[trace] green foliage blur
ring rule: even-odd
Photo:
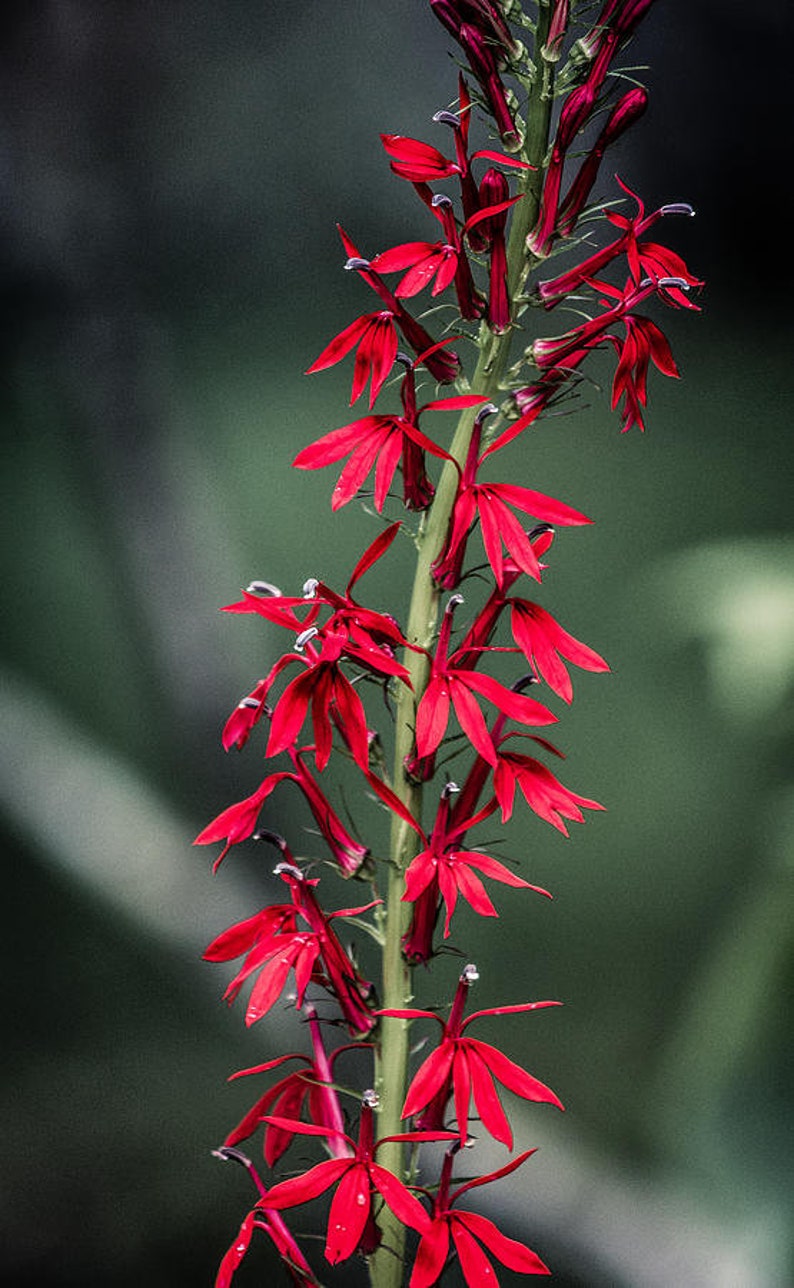
[[[342,585],[376,523],[359,505],[330,515],[331,473],[292,473],[295,450],[349,418],[349,363],[319,377],[301,375],[330,337],[370,303],[364,285],[344,274],[336,221],[369,253],[427,233],[427,218],[408,185],[391,178],[377,136],[381,129],[433,139],[430,116],[455,96],[456,70],[443,33],[420,0],[297,5],[230,0],[175,3],[18,0],[5,6],[2,60],[3,559],[1,820],[5,841],[3,964],[6,986],[0,1276],[13,1285],[207,1286],[250,1201],[246,1178],[210,1155],[258,1091],[225,1077],[302,1042],[288,1011],[249,1031],[219,1000],[228,975],[199,961],[209,937],[271,898],[270,855],[246,846],[210,878],[211,853],[189,843],[210,818],[262,779],[261,742],[226,758],[218,740],[225,716],[285,646],[274,629],[217,613],[255,576],[296,594],[309,575]],[[477,1007],[554,996],[566,1006],[510,1025],[507,1052],[557,1089],[568,1113],[519,1105],[518,1145],[541,1150],[494,1200],[506,1221],[554,1266],[562,1288],[783,1288],[792,1281],[791,1115],[794,583],[791,536],[794,380],[776,229],[790,227],[790,172],[778,155],[785,5],[757,7],[750,23],[770,87],[736,112],[750,21],[738,3],[655,8],[634,47],[653,95],[650,113],[608,162],[648,203],[691,200],[699,219],[667,222],[664,233],[708,282],[701,315],[661,315],[684,380],[652,379],[648,433],[621,437],[605,391],[592,384],[578,414],[549,421],[509,450],[514,477],[586,510],[597,522],[559,539],[543,602],[612,663],[611,676],[575,675],[575,705],[559,721],[566,784],[609,807],[566,840],[532,817],[515,820],[496,852],[556,895],[553,904],[496,888],[497,928],[458,912],[452,953],[419,982],[424,1004],[447,1001],[462,959],[480,965]],[[400,615],[411,573],[408,542],[367,584],[377,604]],[[296,801],[282,795],[266,822],[305,843]],[[240,1288],[269,1273],[264,1244]]]

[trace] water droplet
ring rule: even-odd
[[[358,1206],[364,1206],[366,1201],[364,1194],[359,1193],[356,1197],[356,1202]]]

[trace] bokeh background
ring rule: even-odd
[[[456,93],[447,40],[421,0],[284,4],[247,0],[6,0],[0,25],[0,274],[2,278],[3,581],[0,806],[4,845],[1,1277],[10,1285],[206,1286],[250,1199],[245,1177],[209,1155],[254,1095],[225,1076],[301,1042],[286,1013],[249,1031],[219,1001],[227,974],[199,960],[208,938],[270,896],[270,855],[237,853],[212,880],[209,853],[189,845],[206,820],[260,782],[260,747],[227,759],[218,734],[228,711],[284,646],[266,626],[216,612],[256,575],[294,592],[310,574],[341,584],[374,525],[356,506],[329,519],[330,475],[292,475],[295,449],[346,419],[350,365],[310,379],[301,375],[329,338],[370,302],[363,285],[342,274],[337,219],[370,251],[427,233],[409,186],[391,179],[376,135],[380,129],[428,137],[428,118]],[[556,896],[554,905],[500,897],[499,935],[477,944],[462,912],[456,938],[484,971],[478,1003],[554,996],[567,1006],[511,1028],[509,1052],[561,1092],[568,1114],[518,1105],[518,1141],[541,1152],[492,1197],[503,1220],[553,1264],[562,1288],[784,1288],[793,1281],[790,1194],[793,785],[791,772],[794,569],[791,556],[792,368],[785,237],[792,218],[787,83],[791,20],[785,0],[752,8],[735,0],[657,4],[626,62],[650,63],[651,110],[607,164],[654,204],[688,199],[699,218],[669,222],[664,231],[708,283],[701,313],[664,316],[684,381],[653,379],[648,433],[622,436],[603,396],[511,450],[517,475],[595,515],[595,527],[558,543],[548,601],[570,627],[611,659],[611,677],[578,676],[578,700],[560,727],[570,785],[610,807],[567,841],[534,819],[512,829],[506,850]],[[372,594],[405,593],[408,553],[372,579]],[[459,966],[451,957],[422,985],[424,1001],[444,1001]],[[284,795],[269,822],[300,836],[297,804]],[[264,1244],[240,1286],[274,1280]]]

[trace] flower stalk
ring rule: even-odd
[[[442,240],[409,240],[368,259],[341,228],[347,270],[378,296],[379,310],[362,314],[332,339],[308,371],[321,371],[354,354],[351,406],[368,390],[369,414],[322,435],[296,455],[299,470],[343,464],[332,494],[333,512],[350,504],[372,473],[378,515],[400,500],[411,518],[390,521],[361,555],[342,594],[313,577],[292,597],[259,580],[227,612],[255,614],[292,635],[292,644],[234,710],[224,729],[223,746],[242,748],[266,716],[266,757],[290,762],[204,828],[195,843],[225,842],[216,867],[235,845],[262,838],[277,846],[284,903],[272,904],[217,936],[205,954],[213,962],[243,961],[225,993],[231,1003],[250,984],[246,1023],[259,1023],[289,988],[310,1029],[312,1056],[291,1052],[234,1076],[267,1073],[291,1060],[301,1065],[263,1092],[224,1143],[227,1152],[262,1130],[265,1162],[274,1169],[297,1138],[323,1146],[327,1159],[268,1187],[249,1165],[259,1196],[222,1264],[215,1288],[226,1288],[258,1228],[281,1250],[292,1283],[317,1283],[289,1228],[290,1209],[331,1192],[325,1256],[332,1265],[363,1256],[373,1288],[432,1288],[454,1255],[470,1288],[495,1278],[489,1255],[521,1274],[549,1274],[539,1256],[476,1213],[452,1206],[469,1191],[513,1173],[534,1151],[452,1190],[453,1168],[473,1123],[512,1151],[514,1135],[497,1085],[529,1101],[563,1108],[557,1094],[500,1050],[465,1032],[479,1016],[527,1015],[557,1002],[518,1002],[463,1016],[478,969],[465,967],[448,1018],[414,1005],[415,966],[427,966],[464,916],[499,916],[483,877],[504,897],[549,893],[484,852],[467,837],[499,810],[506,823],[520,801],[563,836],[599,803],[566,787],[539,757],[563,753],[537,730],[560,719],[544,697],[570,704],[574,691],[566,663],[601,673],[609,665],[533,598],[512,591],[522,577],[541,586],[556,529],[591,522],[579,508],[494,473],[500,454],[565,396],[595,348],[613,349],[617,359],[612,395],[626,429],[643,426],[649,367],[678,376],[667,339],[636,306],[654,301],[690,310],[697,281],[677,254],[642,237],[666,213],[692,213],[682,202],[646,215],[641,201],[618,179],[637,214],[601,213],[619,234],[558,276],[532,277],[558,247],[577,246],[577,225],[598,182],[603,155],[644,110],[645,93],[612,76],[612,65],[652,0],[606,0],[588,36],[575,40],[576,4],[565,0],[536,0],[531,17],[517,0],[428,0],[468,61],[458,85],[458,112],[440,111],[433,122],[453,131],[454,159],[431,144],[392,133],[380,136],[395,177],[411,184]],[[324,880],[259,820],[286,780],[301,788],[338,880],[372,883],[371,901],[326,911]],[[407,613],[368,608],[357,585],[406,527],[413,529],[416,564]],[[387,840],[361,837],[342,820],[323,775],[340,756],[389,816]],[[356,1045],[373,1053],[371,1088],[354,1096],[359,1136],[349,1135],[335,1076],[336,1059]],[[454,339],[436,340],[406,304],[424,291],[455,299]],[[554,338],[529,334],[527,324],[574,295],[590,298],[593,315]],[[458,590],[481,540],[489,592],[453,642],[453,613],[464,613]],[[381,951],[374,989],[345,944],[345,927],[364,927]],[[461,737],[470,759],[460,783],[431,784],[450,739]],[[441,1024],[440,1038],[418,1069],[411,1068],[410,1024],[430,1018]],[[508,688],[488,672],[491,653],[522,654],[524,672]],[[434,1185],[425,1186],[420,1145],[443,1140],[449,1145]],[[375,685],[390,694],[391,728],[383,737],[366,699]],[[470,150],[471,125],[483,113],[504,150]],[[436,411],[460,413],[448,449],[426,427]],[[400,411],[374,411],[398,374]],[[328,1053],[325,1025],[346,1028],[350,1041]],[[456,392],[423,400],[427,378]],[[387,742],[392,741],[392,776],[385,772]],[[457,205],[439,183],[460,188]],[[320,996],[335,1009],[326,1019]]]

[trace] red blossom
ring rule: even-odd
[[[501,1264],[518,1273],[548,1275],[549,1270],[537,1255],[524,1244],[505,1236],[491,1220],[475,1213],[453,1210],[453,1206],[462,1195],[472,1189],[505,1177],[522,1165],[536,1150],[525,1151],[502,1168],[464,1183],[450,1194],[452,1162],[459,1143],[449,1149],[445,1156],[438,1189],[434,1197],[430,1226],[421,1238],[408,1288],[430,1288],[438,1282],[446,1264],[451,1242],[457,1254],[467,1288],[480,1288],[484,1283],[497,1283],[493,1267],[483,1248],[487,1249]]]
[[[518,430],[512,425],[499,444],[493,444],[479,457],[479,450],[483,418],[495,408],[488,406],[480,413],[474,428],[465,465],[461,475],[445,546],[431,569],[438,584],[450,590],[459,583],[469,533],[479,517],[484,549],[498,585],[503,586],[505,575],[504,547],[521,570],[540,581],[540,568],[530,540],[511,507],[534,515],[543,522],[554,525],[587,525],[592,521],[579,511],[553,498],[517,484],[476,482],[477,474],[481,463],[506,439],[514,437]]]
[[[484,697],[509,717],[523,724],[535,726],[554,723],[557,717],[541,704],[509,689],[491,677],[459,664],[455,654],[448,661],[448,654],[453,610],[461,601],[460,596],[453,596],[444,615],[429,680],[416,712],[416,746],[419,757],[430,756],[440,744],[446,732],[451,707],[455,713],[463,731],[480,755],[492,764],[496,764],[496,752],[475,694]]]
[[[358,1141],[345,1137],[352,1150],[352,1157],[327,1160],[316,1165],[300,1176],[286,1180],[274,1186],[260,1204],[265,1210],[280,1210],[308,1202],[336,1186],[328,1217],[325,1256],[332,1265],[348,1259],[358,1250],[365,1255],[372,1254],[380,1241],[380,1232],[375,1223],[372,1205],[374,1194],[378,1194],[402,1224],[423,1233],[429,1228],[429,1218],[421,1203],[398,1177],[375,1161],[377,1147],[386,1141],[406,1141],[415,1142],[452,1139],[454,1134],[446,1132],[408,1132],[374,1141],[373,1112],[378,1098],[371,1092],[366,1092],[363,1099]],[[272,1117],[268,1118],[277,1126],[303,1135],[328,1136],[328,1129]]]
[[[280,998],[290,972],[294,970],[297,1008],[303,1007],[307,987],[312,981],[328,990],[335,997],[352,1034],[363,1034],[370,1031],[374,1022],[367,1003],[371,990],[370,985],[360,977],[341,944],[331,924],[333,920],[366,912],[373,904],[324,914],[312,890],[318,881],[306,879],[294,863],[284,862],[275,871],[290,888],[292,903],[266,907],[254,916],[232,926],[216,938],[205,951],[204,959],[217,962],[232,960],[245,954],[242,966],[223,994],[226,1001],[233,1002],[248,979],[256,975],[247,1006],[245,1021],[250,1026],[262,1018]],[[289,857],[289,853],[282,842],[278,847]],[[300,929],[298,917],[309,928]]]
[[[564,1108],[553,1091],[509,1059],[497,1048],[476,1039],[463,1036],[464,1031],[472,1021],[484,1015],[505,1015],[536,1010],[560,1004],[550,1001],[519,1004],[481,1010],[463,1020],[467,991],[478,975],[475,967],[467,966],[460,978],[449,1018],[445,1023],[435,1012],[415,1009],[383,1009],[377,1014],[404,1019],[431,1018],[442,1025],[443,1035],[438,1047],[425,1059],[411,1082],[402,1112],[402,1118],[416,1117],[418,1125],[425,1129],[437,1129],[443,1124],[445,1110],[449,1097],[453,1098],[460,1142],[465,1145],[468,1134],[470,1100],[473,1096],[477,1112],[486,1130],[496,1139],[512,1149],[513,1136],[494,1084],[494,1079],[522,1098]]]
[[[313,1058],[297,1053],[290,1053],[231,1075],[229,1081],[270,1071],[293,1059],[303,1061],[307,1068],[293,1071],[273,1085],[258,1099],[224,1141],[224,1147],[233,1147],[252,1135],[269,1114],[296,1120],[300,1118],[304,1102],[308,1105],[310,1121],[329,1130],[328,1147],[334,1157],[349,1157],[352,1151],[344,1137],[344,1124],[337,1093],[331,1084],[333,1066],[337,1057],[345,1051],[360,1048],[360,1043],[345,1045],[334,1051],[329,1060],[324,1048],[319,1020],[313,1007],[305,1007],[312,1036]],[[263,1147],[265,1160],[271,1167],[278,1161],[294,1138],[295,1133],[266,1122]]]

